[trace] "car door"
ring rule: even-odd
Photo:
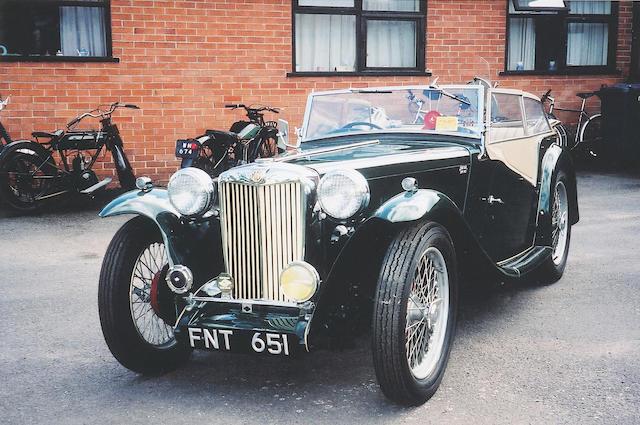
[[[532,246],[535,230],[535,214],[537,202],[537,185],[540,145],[544,134],[551,131],[544,115],[539,101],[531,97],[523,97],[522,92],[513,90],[491,90],[490,124],[486,142],[486,153],[490,162],[491,175],[486,194],[482,199],[486,204],[485,221],[481,233],[482,244],[489,255],[496,262],[503,261],[524,251]],[[525,116],[528,110],[530,117]]]

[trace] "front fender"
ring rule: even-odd
[[[426,189],[422,189],[415,192],[405,192],[397,195],[386,202],[375,211],[373,216],[394,223],[416,221],[435,210],[443,208],[452,209],[455,211],[460,211],[451,199],[442,193],[434,190]]]
[[[125,214],[134,214],[144,216],[155,222],[161,232],[164,243],[167,248],[167,254],[170,267],[182,263],[175,258],[180,256],[172,249],[170,236],[175,230],[179,222],[179,213],[174,209],[169,200],[167,191],[162,189],[153,189],[147,192],[135,190],[127,192],[113,200],[103,208],[99,215],[101,217],[107,217]]]
[[[190,268],[194,276],[194,283],[203,282],[224,270],[219,221],[214,218],[198,221],[185,221],[180,219],[180,215],[170,203],[167,191],[163,189],[153,189],[147,192],[137,191],[130,191],[113,200],[98,214],[103,217],[125,214],[135,214],[147,217],[156,224],[162,236],[166,249],[169,265],[181,264]]]
[[[459,209],[451,199],[441,192],[429,189],[422,189],[415,192],[401,193],[390,199],[375,211],[372,216],[359,226],[342,247],[321,289],[317,302],[317,308],[312,319],[309,337],[312,345],[322,345],[332,338],[342,339],[349,335],[353,335],[370,325],[371,314],[379,272],[389,245],[394,238],[402,229],[424,220],[436,221],[445,227],[451,235],[459,258],[469,251],[476,253],[481,252]]]

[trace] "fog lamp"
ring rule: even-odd
[[[309,300],[315,293],[318,287],[319,281],[319,275],[313,266],[305,262],[292,262],[287,265],[280,274],[280,279],[281,287],[286,297],[296,302],[303,302]]]

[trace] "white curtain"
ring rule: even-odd
[[[100,7],[82,7],[62,6],[60,9],[60,26],[61,44],[63,55],[68,56],[78,56],[80,52],[86,50],[89,56],[106,56],[106,34],[104,22],[104,9]]]
[[[570,10],[569,14],[611,14],[611,1],[570,1],[569,4]]]
[[[604,23],[568,23],[568,30],[567,59],[567,66],[592,65],[606,65],[608,53],[608,24]]]
[[[419,11],[419,0],[363,0],[363,10],[370,10],[393,11]]]
[[[355,71],[356,46],[355,35],[356,37],[355,16],[349,15],[301,14],[296,14],[296,71],[300,72],[309,71],[336,71],[341,72]]]
[[[366,67],[416,67],[416,24],[412,21],[393,21],[367,20],[367,52]]]
[[[508,70],[516,70],[520,61],[524,70],[533,70],[535,66],[535,21],[531,18],[511,18],[509,28]]]

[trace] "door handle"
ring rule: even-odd
[[[487,202],[490,204],[488,205],[499,204],[504,204],[504,203],[501,198],[496,198],[492,195],[488,195],[490,196],[487,198],[482,198],[482,200]]]

